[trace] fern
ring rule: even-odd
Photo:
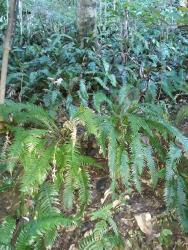
[[[34,220],[30,222],[23,226],[19,235],[17,239],[16,245],[16,249],[19,250],[25,250],[32,246],[37,239],[37,237],[44,237],[46,233],[52,230],[53,230],[59,226],[69,226],[73,223],[73,219],[66,217],[60,214],[58,215],[52,215],[44,217],[43,217],[40,219]]]
[[[84,123],[86,127],[88,132],[91,134],[95,135],[97,138],[98,130],[98,126],[96,118],[95,120],[95,115],[93,111],[91,109],[87,108],[84,109],[82,106],[77,113],[76,116],[76,117],[80,117],[79,118],[83,123],[84,121]]]
[[[20,103],[15,105],[15,103],[13,102],[8,102],[4,105],[1,105],[0,109],[0,113],[4,118],[4,119],[7,123],[8,121],[12,122],[12,121],[17,124],[23,124],[21,125],[27,124],[31,124],[34,126],[39,126],[40,128],[57,129],[52,117],[42,108],[32,104],[26,103],[28,104],[22,104]],[[9,119],[10,115],[12,116],[11,120]]]
[[[121,238],[118,232],[116,223],[115,222],[112,217],[112,208],[113,208],[112,204],[109,204],[96,211],[91,214],[91,220],[95,220],[93,221],[99,220],[95,225],[95,227],[90,235],[84,238],[81,242],[79,246],[80,250],[98,249],[103,250],[113,249],[118,246],[121,245]]]
[[[106,232],[108,226],[103,220],[101,224],[101,222],[97,222],[96,227],[92,235],[87,237],[83,240],[82,241],[79,248],[81,250],[91,250],[89,249],[96,250],[111,250],[118,246],[119,242],[115,242],[115,239],[114,242],[112,240],[116,238],[115,235]],[[114,244],[111,243],[113,242]]]
[[[13,236],[14,231],[16,227],[16,222],[13,218],[9,217],[7,217],[3,222],[1,226],[0,227],[0,247],[3,247],[3,245],[5,250],[7,248],[5,247],[10,247],[12,238]]]
[[[183,228],[187,233],[188,231],[188,210],[187,206],[188,204],[188,200],[186,198],[186,186],[182,177],[180,176],[178,176],[177,179],[176,197],[177,200],[176,205],[176,209],[179,220]]]
[[[112,107],[112,103],[110,99],[108,98],[107,97],[104,93],[100,92],[98,92],[94,94],[93,97],[93,103],[95,108],[99,113],[100,111],[101,105],[104,103],[106,103],[110,106],[108,107]]]
[[[175,121],[177,126],[179,126],[182,122],[182,121],[188,117],[188,106],[183,106],[178,112],[177,116],[176,117],[176,121]]]
[[[188,201],[186,197],[186,186],[184,181],[181,175],[179,175],[178,170],[178,161],[180,158],[182,154],[181,150],[176,146],[173,144],[171,144],[169,149],[167,162],[166,169],[166,177],[165,194],[165,198],[168,208],[172,208],[175,207],[180,222],[186,232],[188,231],[188,216],[187,207]]]
[[[128,154],[126,150],[124,150],[121,152],[120,165],[120,175],[122,179],[122,181],[126,188],[128,188],[130,185],[130,177],[131,179],[130,172],[130,166],[129,161]]]
[[[63,203],[66,209],[72,209],[73,205],[74,194],[73,177],[71,173],[71,171],[68,171],[65,176],[64,192],[63,195]]]
[[[56,215],[60,213],[60,211],[58,207],[60,203],[58,197],[58,193],[54,185],[48,183],[44,183],[40,188],[40,189],[36,196],[36,200],[35,213],[38,219],[49,215]]]
[[[59,189],[64,185],[64,207],[69,209],[73,207],[75,201],[78,201],[80,205],[78,209],[81,216],[86,205],[90,202],[91,198],[90,189],[90,176],[85,168],[91,165],[99,166],[93,158],[81,154],[77,142],[76,131],[77,121],[73,119],[72,121],[64,123],[63,128],[58,130],[52,118],[50,118],[46,112],[31,105],[14,105],[13,111],[14,123],[8,120],[7,112],[12,109],[12,104],[6,104],[5,109],[1,109],[4,119],[7,117],[7,122],[10,126],[8,128],[13,136],[13,140],[8,152],[8,156],[7,161],[11,160],[13,164],[10,170],[14,172],[14,165],[22,169],[19,179],[21,186],[20,190],[23,197],[29,197],[35,201],[30,208],[25,204],[26,212],[22,212],[29,222],[26,221],[19,226],[19,232],[16,236],[16,249],[20,250],[33,248],[40,249],[47,246],[51,246],[57,235],[57,228],[60,226],[68,226],[75,222],[76,218],[74,219],[63,216],[60,212],[60,203],[58,197]],[[78,192],[79,199],[77,200],[74,193]],[[46,182],[47,178],[55,183]],[[54,173],[52,167],[56,170]],[[33,120],[31,123],[31,116]],[[53,174],[53,178],[50,176]]]
[[[158,176],[156,166],[156,164],[154,160],[153,151],[152,147],[149,145],[147,145],[143,148],[144,152],[144,157],[147,165],[149,169],[152,181],[154,188],[157,184],[158,180]]]
[[[58,194],[56,188],[51,184],[45,183],[40,189],[36,197],[35,201],[36,205],[34,208],[33,219],[27,223],[22,224],[20,233],[18,236],[16,243],[16,249],[22,250],[34,245],[40,249],[40,243],[46,246],[51,246],[56,238],[57,234],[57,228],[60,226],[64,226],[66,227],[72,225],[74,222],[73,218],[68,218],[61,214],[58,207],[60,203],[58,198]]]
[[[84,171],[84,166],[86,166],[91,163],[94,164],[95,162],[90,158],[80,154],[77,147],[70,143],[71,144],[66,144],[64,148],[65,152],[64,156],[65,158],[65,162],[64,162],[66,170],[65,180],[64,191],[64,204],[66,208],[71,209],[72,209],[73,205],[73,204],[74,193],[77,188],[79,191],[79,198],[81,206],[82,207],[90,202],[90,193],[89,176],[85,170]]]
[[[176,173],[177,169],[176,170],[177,161],[181,156],[181,150],[177,148],[174,144],[171,144],[169,150],[167,158],[166,167],[166,181],[169,182],[167,181],[172,181]]]
[[[143,146],[140,140],[139,136],[135,136],[132,140],[131,146],[132,156],[132,170],[133,180],[138,191],[141,192],[141,187],[140,178],[142,174],[144,167],[144,155]]]
[[[188,151],[188,138],[183,135],[180,131],[171,125],[165,112],[164,106],[141,104],[142,105],[136,103],[124,110],[120,116],[118,113],[118,107],[115,107],[116,113],[111,112],[111,113],[104,115],[98,115],[92,112],[92,116],[87,116],[88,110],[81,117],[78,115],[79,119],[86,119],[88,125],[95,119],[95,125],[98,126],[94,133],[101,147],[105,148],[106,143],[108,146],[108,163],[110,174],[112,181],[112,189],[114,190],[116,186],[116,179],[121,178],[124,184],[128,187],[133,182],[137,190],[141,193],[141,185],[142,175],[145,168],[147,165],[154,188],[157,185],[158,179],[157,165],[160,160],[163,165],[164,163],[164,158],[167,154],[166,167],[165,190],[165,198],[167,206],[178,208],[178,201],[176,197],[177,183],[176,179],[179,175],[177,170],[178,162],[184,151]],[[175,145],[181,144],[180,149]],[[156,157],[158,158],[158,162],[154,162]],[[87,132],[91,132],[90,128]],[[163,146],[165,141],[166,145]],[[170,143],[169,149],[167,148]],[[99,132],[95,134],[97,130]]]
[[[60,204],[57,193],[63,188],[63,205],[65,209],[72,210],[78,203],[77,218],[82,215],[86,206],[91,200],[89,166],[99,167],[95,160],[81,153],[77,131],[77,127],[80,123],[86,127],[86,133],[94,135],[108,161],[110,175],[112,182],[111,187],[114,192],[120,178],[127,189],[133,184],[140,193],[143,173],[147,166],[154,186],[156,186],[158,181],[157,164],[154,159],[161,153],[160,149],[163,142],[167,143],[163,151],[167,156],[166,164],[165,195],[166,204],[170,208],[175,208],[182,224],[187,215],[185,210],[187,199],[185,193],[185,186],[178,172],[178,163],[184,151],[188,149],[188,139],[170,124],[160,109],[147,107],[147,105],[140,105],[136,103],[125,110],[119,115],[116,111],[120,110],[117,105],[109,114],[102,115],[95,113],[88,108],[80,108],[71,121],[66,121],[60,129],[46,111],[27,105],[15,105],[13,112],[13,121],[9,121],[7,113],[12,105],[6,104],[5,111],[1,109],[2,115],[7,122],[8,128],[13,136],[12,143],[8,151],[7,159],[12,162],[9,171],[14,171],[16,165],[22,169],[19,179],[23,198],[28,196],[35,201],[33,206],[26,208],[29,222],[21,223],[16,243],[16,249],[28,249],[34,246],[38,249],[52,245],[57,235],[58,226],[67,226],[76,223],[76,219],[69,218],[62,215],[60,211]],[[88,238],[84,239],[82,247],[92,249],[110,249],[113,239],[119,239],[118,230],[113,218],[110,205],[99,210],[91,215],[91,220],[97,220],[96,227]],[[177,147],[175,142],[182,143],[181,148]],[[182,198],[179,198],[180,193]]]
[[[109,135],[108,150],[108,162],[110,173],[110,174],[112,181],[115,181],[116,176],[116,172],[115,168],[116,164],[116,153],[117,143],[116,134],[114,129],[112,129]]]

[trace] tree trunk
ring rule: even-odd
[[[96,33],[97,12],[97,4],[99,0],[78,0],[77,13],[77,26],[80,38],[81,37],[85,37],[91,34],[95,35]]]
[[[11,48],[11,44],[13,29],[15,20],[15,16],[17,0],[10,0],[9,3],[9,10],[8,23],[6,32],[4,40],[3,49],[3,54],[1,70],[0,87],[0,104],[3,104],[5,99],[6,81],[7,76],[8,62],[9,52]]]

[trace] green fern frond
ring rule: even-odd
[[[57,229],[55,229],[57,228],[53,229],[47,232],[44,237],[44,245],[47,249],[51,249],[52,248],[55,241],[58,235]],[[40,247],[39,250],[41,249]]]
[[[85,125],[87,129],[87,131],[91,134],[95,135],[97,138],[98,130],[98,126],[95,114],[94,113],[91,109],[87,108],[83,108],[81,107],[76,115]]]
[[[72,209],[73,205],[74,193],[74,180],[70,169],[69,169],[66,174],[65,177],[64,187],[63,196],[63,203],[66,209]]]
[[[126,150],[123,150],[121,154],[120,163],[120,174],[122,181],[125,186],[126,187],[128,188],[130,184],[129,181],[130,183],[130,177],[131,179],[130,172],[129,159],[128,154]]]
[[[116,173],[116,154],[117,144],[117,140],[116,131],[113,129],[112,129],[109,135],[108,140],[108,162],[110,174],[110,178],[111,176],[113,186],[115,185]]]
[[[82,208],[87,204],[89,203],[91,198],[90,193],[90,188],[89,181],[90,183],[90,178],[87,172],[84,168],[84,166],[94,165],[98,166],[100,165],[96,163],[96,161],[91,158],[84,155],[81,155],[76,145],[74,145],[71,143],[66,143],[63,148],[64,148],[64,168],[66,172],[64,186],[64,203],[66,208],[68,209],[72,209],[73,205],[74,194],[76,190],[78,190],[80,203]]]
[[[33,152],[28,152],[23,155],[21,161],[23,165],[24,169],[24,174],[21,181],[22,185],[21,186],[21,190],[24,192],[31,192],[44,182],[45,179],[51,167],[50,164],[50,159],[51,161],[53,156],[54,150],[54,145],[50,145],[47,149],[40,152],[41,151]],[[38,152],[43,153],[40,155],[38,155]],[[44,145],[42,143],[40,146]]]
[[[182,144],[182,146],[187,153],[188,151],[188,138],[181,133],[178,129],[170,125],[166,122],[163,121],[161,122],[163,125],[169,132],[170,133],[175,137],[178,142]]]
[[[188,199],[187,201],[185,191],[186,189],[183,178],[180,176],[178,176],[177,179],[177,196],[176,209],[179,220],[185,232],[188,232],[188,209],[187,207],[188,203]]]
[[[108,220],[107,220],[112,229],[116,236],[117,234],[118,236],[118,230],[117,226],[115,222],[112,218],[112,217],[109,216]]]
[[[131,147],[132,156],[131,154],[132,170],[132,172],[133,180],[135,184],[136,189],[140,192],[141,192],[141,182],[140,184],[141,175],[143,171],[145,165],[144,162],[144,153],[143,146],[140,139],[140,135],[138,134],[132,138]]]
[[[171,136],[171,137],[173,136],[178,142],[182,144],[182,146],[187,153],[188,151],[188,138],[181,133],[178,129],[174,127],[168,122],[163,119],[159,118],[157,119],[153,117],[151,118],[152,117],[148,118],[148,123],[154,128],[159,131],[164,138],[167,139],[167,135]]]
[[[8,248],[10,246],[14,231],[16,227],[16,222],[13,218],[9,217],[7,217],[0,226],[0,247],[3,247],[4,245],[4,249]]]
[[[147,123],[147,121],[143,117],[136,115],[129,114],[128,117],[128,118],[132,132],[134,133],[132,134],[135,134],[141,131],[138,130],[142,129],[147,132],[148,135],[153,136],[152,130],[151,129]]]
[[[181,150],[175,145],[172,143],[171,142],[169,149],[167,157],[166,166],[166,175],[165,179],[166,181],[165,186],[165,190],[164,195],[166,203],[169,208],[174,206],[175,205],[176,197],[176,187],[175,187],[177,172],[177,162],[181,156],[182,154]]]
[[[106,205],[96,211],[92,213],[91,218],[91,220],[102,219],[107,220],[110,215],[111,217],[111,210],[113,207],[113,205],[111,204],[107,204],[109,205]]]
[[[181,157],[182,153],[180,149],[178,147],[171,143],[170,146],[169,151],[167,156],[166,169],[166,180],[167,182],[172,181],[176,171],[176,168],[177,160]]]
[[[167,207],[169,208],[173,208],[175,206],[176,192],[176,191],[173,184],[175,182],[166,182],[165,184],[164,195],[164,199]]]
[[[72,225],[74,222],[75,221],[71,218],[66,217],[60,214],[59,215],[49,216],[47,216],[37,220],[34,220],[30,222],[23,226],[19,235],[17,239],[16,246],[16,250],[26,250],[30,248],[34,243],[36,239],[38,236],[43,237],[44,237],[46,233],[52,230],[53,230],[59,226],[63,226],[66,227]]]
[[[27,136],[27,132],[22,128],[17,128],[15,131],[15,135],[11,145],[10,146],[8,150],[7,159],[7,169],[11,172],[13,171],[16,165],[16,164],[20,158],[24,148],[23,142]]]
[[[100,220],[102,221],[97,222],[93,231],[90,235],[84,238],[81,242],[79,246],[79,250],[91,250],[89,249],[95,250],[99,250],[110,249],[109,246],[109,242],[107,241],[106,234],[107,234],[109,230],[109,226],[105,220]],[[108,249],[107,247],[108,245]]]
[[[100,112],[100,108],[102,104],[103,103],[107,103],[109,106],[110,108],[112,105],[112,103],[110,99],[108,98],[107,97],[103,92],[98,92],[94,94],[93,97],[93,102],[95,109],[99,112]]]
[[[82,211],[84,207],[91,202],[91,193],[90,189],[91,191],[90,181],[90,177],[87,171],[86,171],[81,168],[79,170],[78,177],[77,182],[78,180],[79,194],[79,199],[81,207],[81,209]]]
[[[48,183],[44,183],[41,187],[37,195],[36,200],[36,204],[35,211],[37,218],[40,218],[53,215],[60,213],[60,211],[58,207],[59,205],[58,193],[54,186],[54,185]]]
[[[57,128],[51,116],[41,107],[32,104],[26,103],[28,104],[19,103],[15,104],[14,102],[8,102],[5,104],[0,106],[0,115],[4,117],[5,121],[9,122],[9,115],[12,114],[14,123],[23,125],[26,124],[32,124],[41,128],[49,128],[47,129]]]
[[[149,145],[148,145],[143,148],[144,152],[144,156],[151,175],[152,182],[154,187],[157,185],[158,180],[158,176],[156,166],[156,164],[153,157],[153,151],[151,146]]]
[[[57,229],[55,228],[51,230],[46,232],[45,234],[41,236],[41,235],[36,236],[35,240],[32,245],[32,246],[29,247],[32,249],[38,250],[45,249],[50,249],[52,248],[55,241],[58,235]]]
[[[182,122],[184,119],[188,118],[188,106],[183,106],[183,108],[182,106],[178,112],[177,117],[176,115],[176,120],[175,121],[177,126],[179,126]]]
[[[84,238],[81,242],[79,246],[79,250],[88,250],[92,249],[99,250],[105,250],[114,249],[114,247],[116,247],[121,244],[121,242],[118,232],[117,226],[115,222],[112,217],[112,213],[111,209],[113,208],[112,204],[109,204],[91,214],[91,219],[94,220],[99,220],[95,225],[95,227],[90,235]]]

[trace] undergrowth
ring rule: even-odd
[[[182,160],[187,160],[188,150],[188,138],[171,124],[166,103],[176,102],[175,95],[187,94],[187,8],[180,7],[176,2],[146,0],[142,1],[116,1],[116,6],[110,1],[102,1],[101,9],[98,18],[98,36],[78,39],[75,26],[76,6],[74,1],[52,2],[45,0],[39,2],[29,1],[20,8],[12,49],[10,53],[9,71],[7,82],[6,104],[0,106],[0,142],[1,146],[0,161],[0,193],[13,192],[18,189],[18,207],[3,220],[0,229],[0,249],[51,249],[59,232],[72,227],[79,227],[92,200],[92,170],[107,168],[111,182],[112,199],[119,197],[119,190],[129,192],[136,191],[142,194],[142,182],[149,179],[154,190],[162,186],[167,209],[174,210],[183,229],[188,233],[187,190],[187,170],[182,168]],[[95,224],[90,233],[79,242],[79,249],[113,249],[124,245],[113,216],[117,208],[110,204],[105,204],[101,209],[88,213],[89,220]],[[97,157],[89,157],[82,143],[90,139],[96,140],[98,154],[109,163],[105,166],[99,164]],[[3,32],[6,26],[6,4],[0,0],[1,15],[0,20],[0,42],[3,41]],[[176,121],[177,127],[187,117],[188,111],[186,106],[179,110]]]
[[[129,106],[121,105],[114,106],[114,112],[105,115],[97,114],[90,109],[82,107],[78,109],[73,119],[64,123],[62,127],[54,122],[54,118],[41,108],[30,104],[24,104],[6,103],[0,110],[5,125],[4,130],[9,132],[13,139],[10,145],[3,154],[3,161],[6,165],[4,173],[11,173],[19,170],[20,174],[17,181],[20,189],[20,207],[17,214],[23,218],[17,234],[14,241],[16,249],[21,249],[30,244],[46,244],[45,237],[51,236],[51,231],[57,230],[58,226],[67,226],[82,217],[85,208],[91,201],[89,167],[93,166],[100,167],[96,160],[83,154],[79,149],[81,146],[77,131],[78,126],[84,126],[88,135],[94,135],[104,157],[108,159],[108,164],[111,181],[111,191],[117,193],[119,179],[127,189],[135,187],[141,194],[141,183],[146,166],[154,187],[157,186],[160,171],[164,168],[165,172],[164,179],[165,183],[164,196],[168,209],[176,208],[177,214],[183,227],[187,231],[186,194],[186,180],[178,171],[178,162],[188,150],[188,139],[169,123],[165,116],[163,108],[150,105],[135,103]],[[72,210],[76,217],[70,218],[61,213],[58,208],[59,204],[57,197],[63,187],[63,196],[61,200],[61,206],[65,212]],[[112,218],[106,212],[106,219],[108,223],[112,223]],[[10,218],[12,227],[16,226]],[[104,227],[105,220],[99,224]],[[95,229],[94,235],[89,238],[95,239]],[[156,155],[159,160],[155,161]]]

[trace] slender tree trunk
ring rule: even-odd
[[[11,44],[13,29],[15,20],[15,16],[17,0],[10,0],[9,3],[9,9],[8,24],[4,40],[3,49],[3,54],[1,70],[0,87],[0,104],[3,104],[5,99],[6,81],[7,76],[8,62],[9,52],[11,48]]]
[[[95,34],[96,32],[97,11],[97,5],[99,0],[78,0],[77,13],[77,26],[80,38],[81,37],[85,37],[89,35],[90,34]]]

